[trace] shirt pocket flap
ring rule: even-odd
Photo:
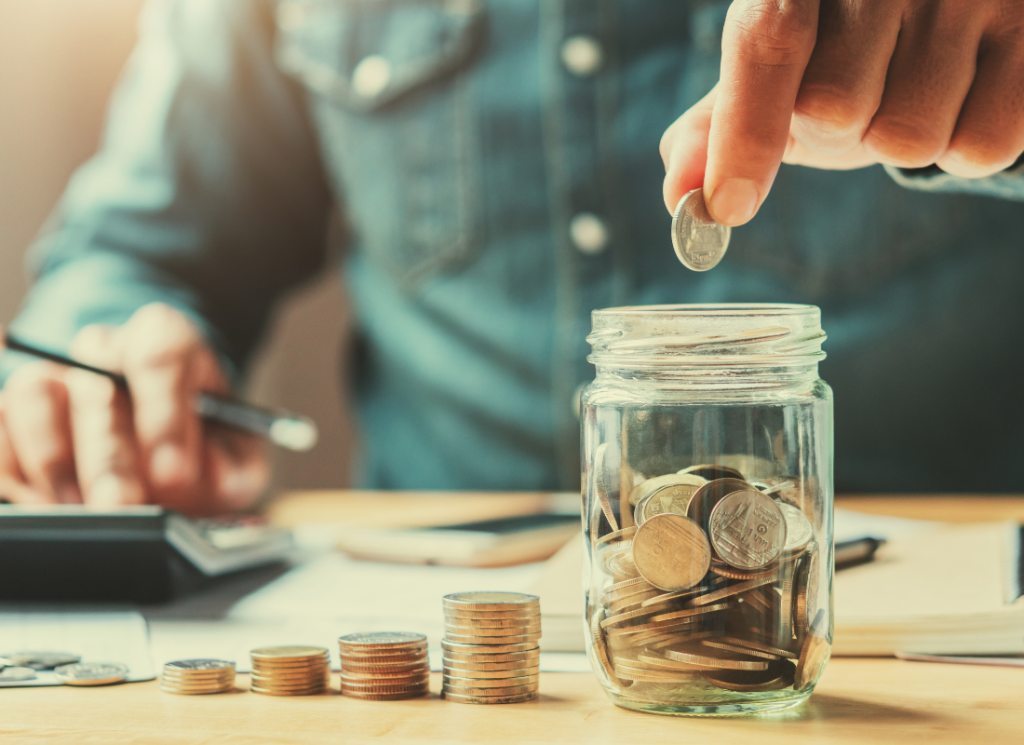
[[[484,11],[483,0],[281,0],[277,12],[277,61],[283,70],[299,79],[311,90],[351,110],[365,112],[378,110],[416,90],[453,73],[469,61],[479,47]]]

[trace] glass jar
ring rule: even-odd
[[[832,390],[816,375],[823,341],[819,309],[814,306],[731,304],[627,307],[594,311],[590,341],[597,378],[582,393],[581,409],[585,555],[584,580],[588,653],[598,678],[613,702],[628,709],[668,714],[717,715],[781,710],[801,704],[810,695],[830,653],[832,634]]]

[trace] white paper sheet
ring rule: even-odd
[[[46,612],[0,612],[0,655],[26,650],[57,651],[80,655],[83,662],[102,662],[121,663],[129,668],[128,681],[152,680],[155,676],[145,620],[137,612],[83,612],[70,610]],[[35,680],[0,682],[0,687],[23,687],[63,685],[51,671],[39,671]]]

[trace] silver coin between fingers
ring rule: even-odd
[[[716,266],[724,256],[728,247],[731,234],[731,228],[714,221],[706,209],[702,189],[695,189],[684,196],[679,202],[673,215],[671,233],[674,250],[682,264],[693,271],[706,271]]]

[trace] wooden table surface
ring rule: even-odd
[[[0,691],[0,743],[219,743],[351,743],[355,742],[502,743],[740,743],[747,745],[781,743],[986,743],[1024,743],[1024,669],[914,663],[891,659],[842,659],[831,660],[812,699],[800,709],[778,715],[746,718],[671,718],[630,712],[611,705],[592,675],[543,673],[540,701],[509,706],[475,706],[449,703],[436,696],[441,683],[435,674],[430,698],[403,702],[365,702],[344,697],[335,692],[307,698],[275,698],[247,692],[247,676],[239,676],[235,693],[205,697],[185,697],[161,692],[156,681],[100,688],[21,688]],[[1024,519],[1024,497],[852,497],[837,501],[840,505],[871,512],[954,521]],[[272,513],[282,522],[308,517],[313,513],[367,521],[366,494],[306,494],[276,507]],[[376,505],[395,507],[412,498],[379,496]],[[530,497],[507,497],[508,504],[526,504]],[[464,498],[448,495],[437,499],[460,502]],[[400,510],[411,524],[421,519]]]

